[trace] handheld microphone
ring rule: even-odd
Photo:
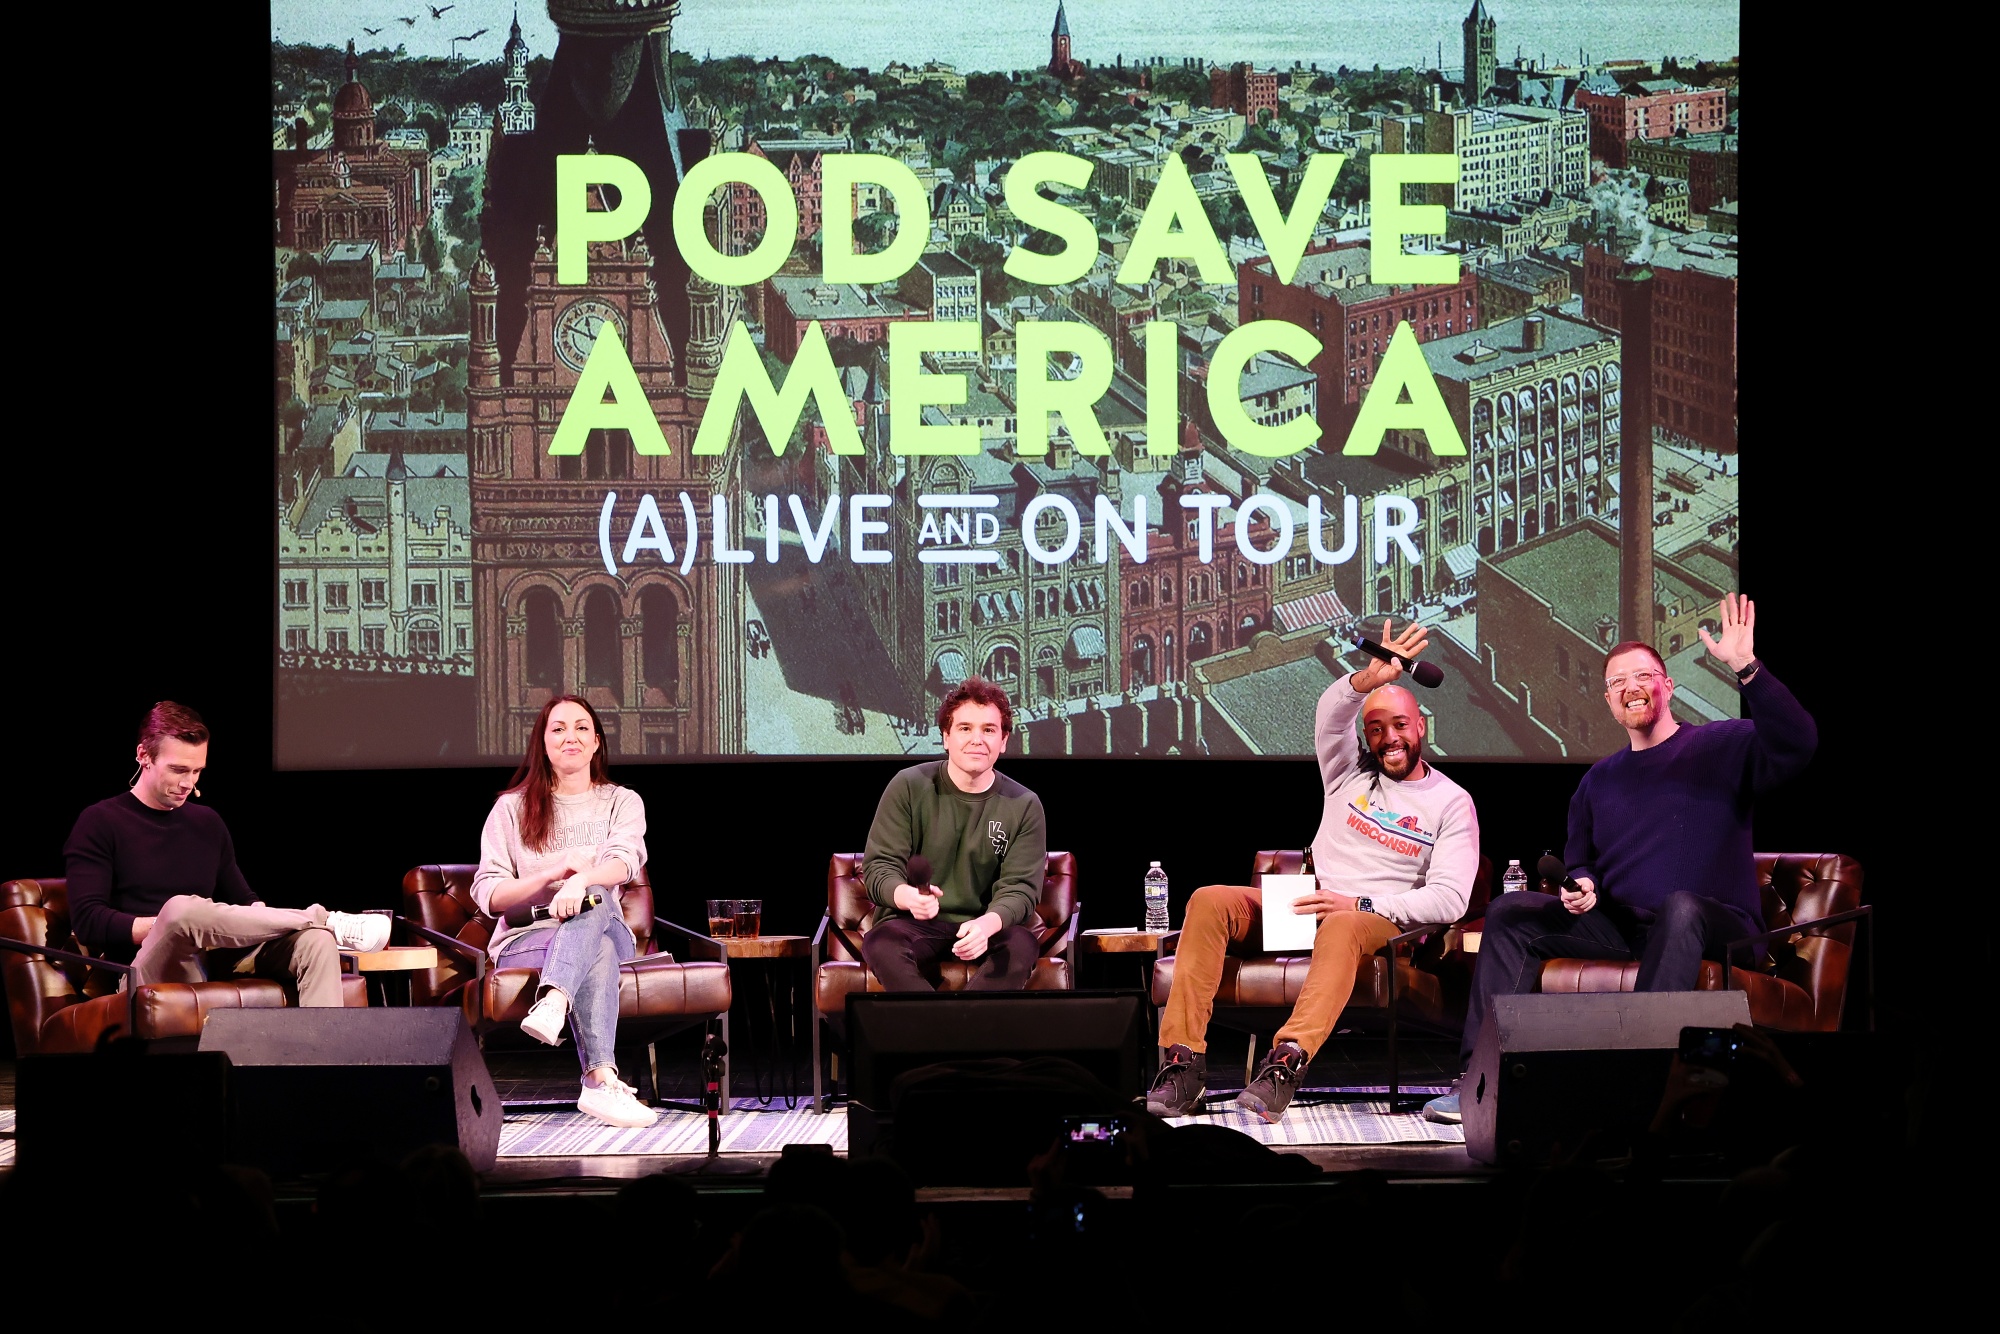
[[[921,892],[928,892],[931,884],[932,868],[927,857],[920,853],[909,856],[906,865],[906,881]]]
[[[1542,879],[1555,882],[1566,891],[1579,894],[1587,892],[1571,875],[1561,860],[1552,855],[1544,855],[1537,864],[1537,872]]]
[[[547,920],[552,916],[550,904],[518,905],[505,913],[504,919],[510,927],[519,928],[528,926],[535,922]],[[603,902],[601,895],[590,894],[583,899],[583,910],[590,910]]]
[[[1427,688],[1437,688],[1444,678],[1443,670],[1434,663],[1408,658],[1364,637],[1357,637],[1354,641],[1356,647],[1370,656],[1382,661],[1399,665],[1411,674],[1416,683]]]

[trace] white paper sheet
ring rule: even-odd
[[[1266,873],[1260,878],[1263,895],[1262,928],[1262,947],[1264,951],[1310,952],[1315,941],[1318,919],[1314,914],[1298,914],[1292,910],[1295,900],[1317,891],[1317,881],[1314,875]]]

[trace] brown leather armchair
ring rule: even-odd
[[[884,990],[862,958],[861,937],[874,923],[876,906],[868,895],[863,875],[864,853],[836,853],[830,858],[827,876],[827,909],[813,938],[814,1012],[813,1033],[814,1111],[825,1112],[829,1100],[823,1089],[822,1027],[843,1021],[848,993]],[[1025,924],[1036,936],[1041,954],[1026,990],[1074,990],[1074,946],[1077,929],[1076,862],[1071,852],[1049,852],[1036,917]],[[962,990],[978,966],[953,959],[942,962],[935,982],[941,991]]]
[[[1454,923],[1423,924],[1397,935],[1377,953],[1362,960],[1344,1015],[1352,1011],[1374,1012],[1386,1021],[1391,1106],[1401,1100],[1398,1024],[1405,1021],[1455,1036],[1471,973],[1458,926],[1483,916],[1494,878],[1490,861],[1483,856],[1465,910]],[[1299,999],[1310,963],[1310,954],[1293,956],[1266,953],[1250,944],[1226,956],[1211,1022],[1250,1032],[1245,1081],[1258,1054],[1258,1034],[1276,1031]],[[1309,864],[1305,849],[1259,850],[1253,861],[1253,883],[1261,885],[1264,874],[1303,874]],[[1173,983],[1177,931],[1168,934],[1153,972],[1152,1001],[1162,1015]]]
[[[65,878],[20,879],[0,883],[0,963],[17,1056],[92,1052],[103,1039],[135,1033],[165,1051],[196,1049],[207,1014],[216,1008],[278,1008],[296,1005],[296,993],[277,981],[254,977],[227,977],[196,983],[158,983],[118,992],[119,976],[130,974],[130,966],[92,957],[76,940],[67,907],[67,886]],[[366,979],[352,972],[342,975],[343,1000],[348,1007],[367,1006]]]
[[[422,938],[440,947],[438,966],[411,974],[412,1004],[459,1004],[483,1046],[491,1035],[514,1031],[532,1006],[539,979],[539,969],[492,967],[486,951],[497,921],[479,909],[470,892],[477,866],[468,864],[427,864],[410,869],[402,879],[404,921]],[[623,917],[638,943],[639,954],[621,966],[618,1037],[646,1044],[642,1094],[658,1102],[656,1040],[673,1032],[726,1015],[733,996],[726,962],[681,962],[659,948],[657,932],[681,930],[655,917],[650,879],[643,867],[624,887],[620,900]]]
[[[1767,931],[1732,943],[1731,958],[1746,959],[1753,945],[1764,945],[1769,953],[1759,964],[1703,962],[1697,990],[1741,990],[1747,994],[1752,1021],[1759,1026],[1788,1031],[1836,1031],[1841,1025],[1858,924],[1872,917],[1872,906],[1862,904],[1863,872],[1859,862],[1843,854],[1756,853],[1755,861]],[[1638,962],[1560,958],[1544,961],[1537,988],[1544,993],[1631,991],[1637,978]],[[1869,1026],[1872,1022],[1872,984],[1869,988]]]

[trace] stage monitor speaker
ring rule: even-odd
[[[1048,1148],[1065,1116],[1113,1114],[1128,1110],[1145,1088],[1150,1041],[1145,997],[1135,991],[854,993],[847,998],[849,1154],[888,1153],[920,1184],[1020,1184],[1029,1157]],[[899,1076],[914,1076],[892,1097]]]
[[[457,1007],[216,1010],[207,1015],[200,1051],[228,1053],[231,1063],[229,1110],[232,1157],[280,1176],[338,1169],[370,1154],[394,1161],[425,1145],[452,1145],[465,1152],[475,1170],[488,1171],[496,1161],[502,1116],[500,1100],[478,1044]]]
[[[1003,1057],[1025,1059],[1052,1057],[1073,1061],[1125,1098],[1137,1098],[1145,1089],[1146,999],[1137,991],[1018,991],[934,993],[850,993],[846,1002],[850,1101],[885,1110],[894,1078],[911,1069],[944,1061]]]
[[[1539,1165],[1557,1144],[1574,1147],[1589,1130],[1623,1134],[1644,1131],[1656,1111],[1683,1026],[1726,1027],[1750,1021],[1747,996],[1733,990],[1639,993],[1532,994],[1496,997],[1459,1088],[1467,1151],[1476,1162],[1514,1166]]]

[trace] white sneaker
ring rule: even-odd
[[[357,914],[329,911],[325,925],[334,933],[339,949],[363,953],[379,951],[387,945],[391,934],[392,920],[388,915],[365,913]]]
[[[567,998],[561,991],[550,988],[533,1006],[521,1024],[521,1031],[546,1045],[559,1046],[569,1007]]]
[[[629,1128],[638,1128],[652,1125],[657,1118],[657,1112],[638,1101],[630,1087],[615,1079],[602,1086],[584,1085],[577,1104],[579,1110],[589,1116],[612,1125]]]

